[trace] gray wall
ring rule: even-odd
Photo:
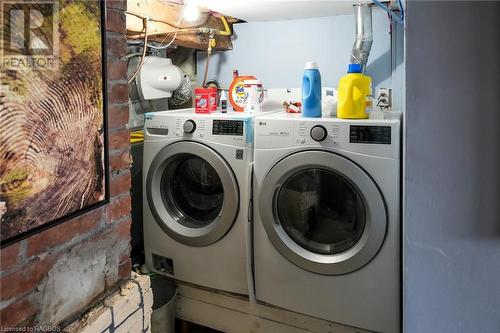
[[[228,88],[232,80],[232,69],[238,69],[240,74],[250,74],[255,75],[263,81],[265,88],[293,88],[300,87],[305,62],[311,60],[318,61],[321,73],[323,86],[337,87],[339,78],[346,74],[355,34],[355,24],[353,15],[343,15],[339,16],[293,20],[248,23],[235,25],[237,39],[233,41],[234,47],[232,51],[216,53],[212,57],[210,62],[208,79],[217,79],[224,88]],[[378,9],[374,8],[373,17],[374,41],[367,68],[367,74],[372,76],[374,89],[378,86],[391,87],[391,48],[390,27],[387,15]],[[198,84],[202,83],[206,56],[206,52],[198,52]]]
[[[405,257],[405,304],[404,309],[406,333],[437,332],[500,332],[500,83],[500,2],[448,2],[410,1],[407,6],[406,65],[406,188],[404,245]]]

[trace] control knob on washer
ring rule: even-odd
[[[327,136],[327,132],[326,128],[320,125],[315,125],[317,126],[312,127],[310,131],[311,138],[316,141],[319,142],[325,140]]]
[[[192,134],[196,129],[196,123],[192,120],[188,120],[184,122],[183,129],[186,134]]]

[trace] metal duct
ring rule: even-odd
[[[351,63],[361,64],[363,68],[363,72],[365,71],[366,65],[370,52],[373,41],[372,18],[372,9],[371,4],[366,3],[364,4],[358,4],[354,5],[354,13],[356,25],[356,38],[352,50],[351,59]]]

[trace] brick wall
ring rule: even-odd
[[[95,306],[80,318],[63,329],[63,333],[87,333],[104,332],[127,333],[136,332],[147,333],[151,333],[151,318],[153,299],[153,294],[150,281],[149,276],[145,275],[138,275],[134,274],[132,279],[120,286],[120,290],[114,293]]]
[[[56,325],[75,318],[87,309],[89,305],[119,283],[130,276],[131,264],[129,255],[130,249],[130,170],[130,148],[128,131],[125,127],[128,120],[128,88],[126,75],[127,63],[119,58],[126,53],[125,18],[126,0],[107,0],[106,4],[107,10],[108,100],[109,151],[110,179],[110,204],[99,208],[2,249],[0,253],[0,318],[2,327],[34,325]]]

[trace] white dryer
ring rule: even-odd
[[[400,118],[387,120],[343,120],[335,118],[303,118],[299,115],[281,113],[260,118],[256,121],[254,155],[255,195],[254,257],[256,298],[260,301],[312,316],[368,330],[384,332],[400,332],[400,300],[401,292],[400,269],[401,252],[400,239]]]
[[[250,243],[249,221],[250,215],[252,163],[253,159],[253,120],[256,116],[241,113],[217,114],[195,114],[193,109],[146,113],[143,168],[144,172],[144,237],[146,264],[152,270],[189,283],[240,294],[248,294],[247,269],[250,265],[246,245]]]

